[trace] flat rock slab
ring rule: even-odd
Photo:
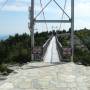
[[[26,65],[24,65],[20,70],[19,68],[18,73],[14,74],[10,74],[7,78],[9,78],[3,82],[0,86],[0,90],[90,90],[90,67],[86,67],[82,65],[77,65],[73,63],[59,64],[52,64],[46,63],[40,62],[42,63],[30,63]]]

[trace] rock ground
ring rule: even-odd
[[[11,74],[7,77],[8,79],[2,82],[0,86],[0,90],[90,90],[90,67],[86,67],[82,65],[77,65],[73,63],[57,64],[52,64],[41,62],[33,62],[35,63],[30,63],[26,65],[25,65],[20,69],[18,69],[16,74],[13,73]]]

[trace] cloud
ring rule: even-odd
[[[75,28],[77,29],[82,28],[86,28],[84,27],[90,28],[90,24],[89,26],[90,20],[89,22],[90,15],[90,11],[89,13],[90,7],[90,0],[80,0],[76,2],[75,5]]]
[[[27,6],[20,5],[22,6],[12,5],[8,5],[4,7],[3,10],[6,11],[14,11],[25,12],[29,9],[28,8]]]
[[[18,11],[21,12],[19,11],[23,12],[26,12],[28,9],[30,2],[29,4],[30,0],[20,0],[10,1],[8,0],[7,4],[6,4],[2,10],[3,11],[16,11],[14,12]],[[0,2],[3,2],[0,4],[4,3],[5,0],[4,1],[2,0]]]
[[[0,3],[2,3],[6,0],[0,0]]]
[[[89,17],[90,19],[90,11],[89,13],[90,7],[90,0],[75,0],[75,27],[77,24],[77,27],[87,26],[87,24],[89,28],[88,22],[89,23],[90,23],[88,19]],[[7,4],[3,9],[3,11],[12,11],[15,12],[13,11],[18,12],[28,12],[28,8],[30,5],[30,1],[32,0],[13,0],[13,2],[8,2]],[[47,14],[45,15],[49,18],[48,16],[49,14],[49,17],[51,12],[53,18],[53,14],[56,8],[51,9],[53,8],[51,7],[50,7],[45,10],[49,12],[49,13],[47,16]],[[35,6],[35,8],[37,9],[38,13],[41,9],[39,5],[39,3],[37,3]],[[70,15],[70,10],[71,10],[69,6],[67,6],[66,10],[69,15]],[[2,1],[2,3],[6,0],[0,0],[1,3]],[[37,2],[39,1],[37,0],[35,1]],[[61,12],[59,11],[58,11],[59,13]],[[70,6],[70,3],[69,4]]]
[[[89,16],[90,18],[90,11],[89,13],[90,7],[90,3],[89,2],[87,3],[81,3],[77,4],[77,6],[75,8],[75,15],[78,15],[78,17],[88,17]]]

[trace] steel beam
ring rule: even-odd
[[[30,13],[30,25],[31,37],[31,60],[34,60],[33,50],[34,48],[34,0],[31,0],[31,4]]]
[[[73,63],[74,55],[74,0],[71,0],[71,45],[72,51],[71,60]]]
[[[46,23],[44,22],[49,23],[71,23],[71,20],[35,20],[36,23]]]

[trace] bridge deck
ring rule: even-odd
[[[52,40],[51,40],[46,52],[45,56],[44,57],[44,62],[53,62],[51,63],[56,62],[60,62],[58,52],[56,46],[56,38],[54,37],[53,36]]]

